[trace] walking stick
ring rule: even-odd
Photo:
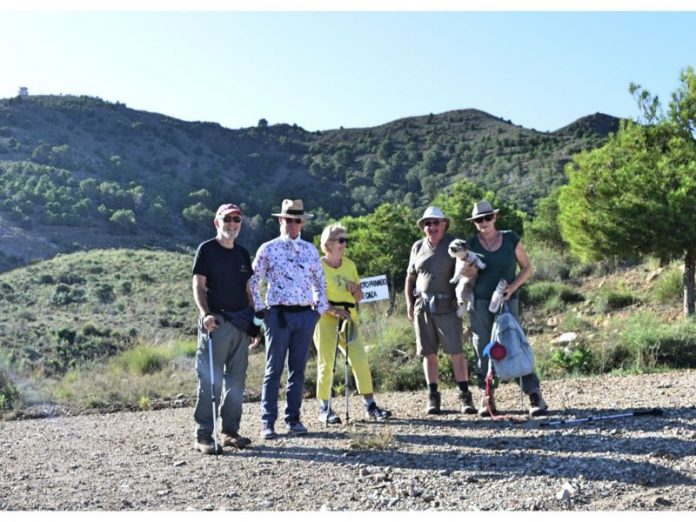
[[[345,351],[344,356],[345,354],[344,362],[345,360],[344,369],[345,393],[345,411],[346,427],[349,423],[349,385],[348,352],[348,334],[346,331],[346,341],[344,349]],[[350,327],[350,324],[346,321],[347,327]]]
[[[590,416],[582,418],[551,421],[545,421],[540,423],[539,426],[552,426],[566,424],[571,424],[591,421],[636,416],[644,416],[648,415],[659,416],[663,414],[662,410],[658,408],[653,408],[649,409],[639,409],[624,413],[606,415]]]
[[[325,426],[328,427],[329,422],[329,418],[331,411],[331,401],[333,393],[333,387],[334,377],[336,366],[336,361],[338,354],[339,349],[340,333],[341,328],[342,324],[342,320],[338,318],[336,333],[336,342],[335,349],[334,358],[330,380],[330,390],[328,402],[328,409],[325,422]]]
[[[215,374],[213,364],[213,353],[212,334],[208,331],[207,337],[207,341],[209,356],[209,365],[211,380],[211,396],[213,419],[213,428],[212,435],[214,443],[215,453],[219,455],[219,447],[217,437],[217,403],[215,395]]]

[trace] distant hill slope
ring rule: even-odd
[[[418,211],[451,183],[465,179],[480,183],[526,211],[532,211],[536,200],[564,181],[563,167],[577,151],[601,145],[618,124],[618,119],[604,115],[590,116],[552,133],[540,133],[473,109],[404,118],[372,128],[308,132],[294,124],[268,125],[264,119],[255,127],[232,130],[210,122],[187,122],[86,96],[30,96],[0,100],[0,271],[61,252],[118,246],[190,249],[211,234],[212,208],[225,201],[240,202],[249,218],[240,240],[253,250],[277,231],[270,215],[285,197],[302,198],[318,218],[307,230],[307,236],[317,233],[326,219],[368,213],[384,202],[404,202]]]
[[[196,312],[191,295],[191,256],[173,252],[117,249],[94,249],[85,253],[80,252],[57,256],[52,259],[0,274],[0,337],[2,348],[0,356],[14,367],[37,378],[63,373],[76,365],[116,354],[135,345],[137,341],[167,340],[183,335],[194,337]]]

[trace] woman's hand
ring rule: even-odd
[[[350,318],[350,314],[346,309],[338,307],[331,307],[329,310],[330,313],[334,315],[340,320],[349,320]]]

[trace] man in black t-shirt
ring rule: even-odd
[[[249,252],[235,241],[241,229],[243,211],[236,205],[229,203],[219,207],[214,218],[216,237],[200,244],[196,253],[193,266],[193,296],[200,314],[196,366],[198,380],[197,401],[194,413],[196,428],[195,449],[206,454],[215,454],[216,427],[214,423],[211,390],[211,367],[208,350],[209,340],[212,346],[215,398],[221,398],[219,413],[221,420],[221,446],[230,446],[242,449],[252,441],[238,434],[248,362],[248,352],[251,336],[256,334],[253,322],[253,302],[247,283],[252,274]]]

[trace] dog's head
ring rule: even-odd
[[[466,259],[468,255],[469,249],[466,241],[462,239],[455,239],[449,243],[448,248],[448,252],[450,256],[455,258],[462,259]]]

